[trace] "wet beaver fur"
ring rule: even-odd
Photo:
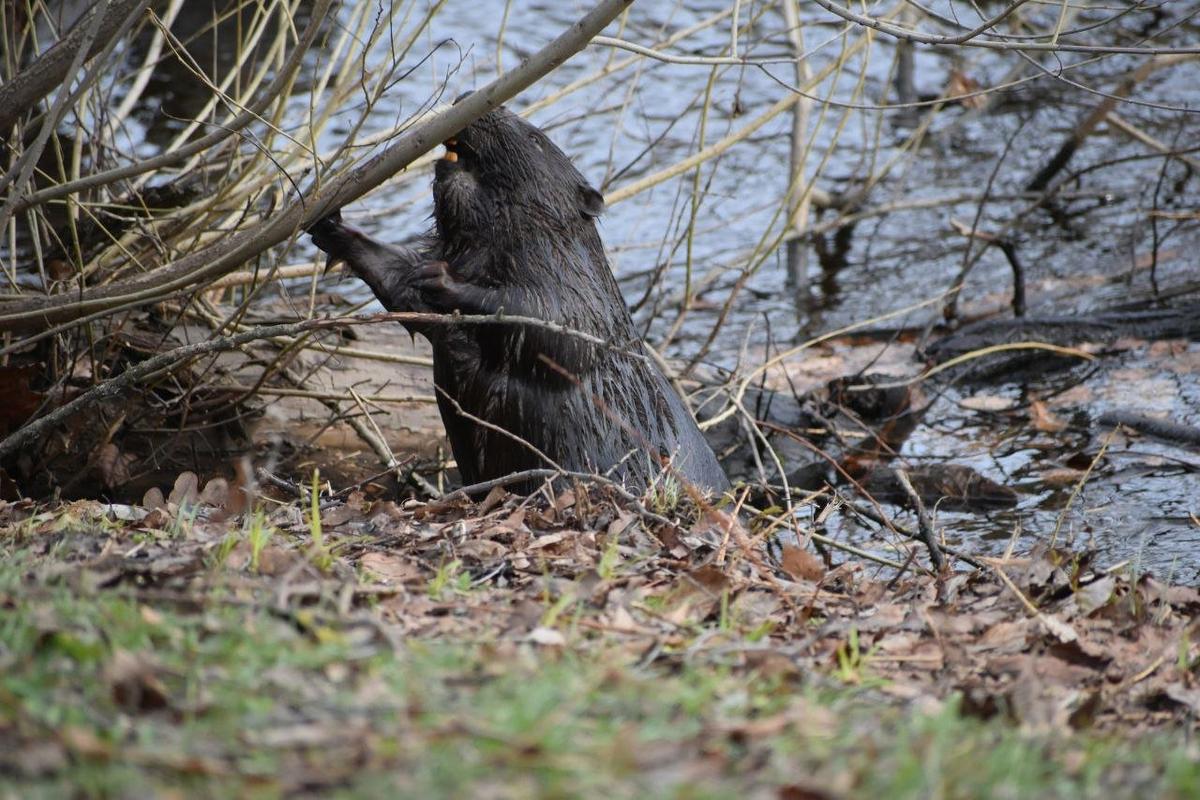
[[[362,278],[388,310],[526,316],[557,323],[602,339],[611,346],[596,345],[564,333],[515,323],[406,326],[432,343],[438,407],[464,482],[471,484],[534,468],[560,467],[567,470],[606,473],[632,487],[643,489],[665,472],[706,491],[724,490],[729,483],[690,413],[663,373],[648,359],[605,256],[595,220],[604,209],[602,197],[540,129],[501,107],[478,119],[446,143],[447,155],[437,162],[433,187],[435,228],[415,249],[376,242],[343,222],[337,212],[311,228],[314,244]]]

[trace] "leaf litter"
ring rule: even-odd
[[[236,741],[188,743],[182,724],[211,706],[205,689],[182,691],[183,677],[151,648],[104,642],[42,602],[56,586],[83,597],[118,597],[136,603],[140,619],[169,649],[182,646],[163,614],[186,615],[219,628],[213,609],[256,609],[320,643],[337,643],[346,656],[323,667],[324,688],[294,667],[279,666],[260,676],[262,693],[279,686],[316,700],[350,681],[357,658],[402,654],[424,642],[476,643],[496,653],[489,669],[500,669],[505,659],[546,658],[565,651],[658,670],[712,661],[750,679],[764,675],[869,688],[878,704],[937,709],[956,697],[964,713],[1047,734],[1086,730],[1133,737],[1152,731],[1195,730],[1200,716],[1200,592],[1122,567],[1103,570],[1088,555],[1040,545],[1027,554],[985,560],[979,570],[957,562],[938,575],[910,563],[900,572],[858,560],[816,556],[795,539],[772,542],[772,529],[724,511],[676,508],[668,520],[595,485],[523,498],[495,490],[482,501],[370,501],[357,491],[342,500],[276,502],[255,513],[231,514],[233,488],[183,474],[168,493],[149,491],[142,507],[79,501],[49,509],[24,501],[0,504],[0,540],[8,557],[21,553],[19,576],[0,587],[0,608],[31,610],[38,638],[78,659],[97,659],[104,692],[124,717],[164,716],[179,723],[177,735],[148,746],[134,734],[100,739],[85,723],[49,727],[30,724],[19,705],[0,726],[0,772],[53,772],[73,758],[125,761],[188,774],[245,774],[245,747],[287,754],[292,767],[271,777],[285,791],[344,780],[348,763],[376,763],[385,749],[370,704],[389,702],[389,688],[369,679],[352,686],[352,709],[317,702],[277,715]],[[773,731],[798,724],[795,705],[777,715],[731,721],[708,734],[740,741],[771,737]],[[0,663],[18,657],[6,645]]]

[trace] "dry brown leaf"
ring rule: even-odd
[[[622,603],[610,603],[605,624],[617,631],[633,633],[650,633],[649,629],[639,623]]]
[[[662,618],[676,625],[700,622],[705,619],[715,610],[721,599],[722,594],[730,588],[731,582],[728,576],[714,565],[704,565],[683,575],[663,598]]]
[[[552,508],[554,515],[554,520],[558,520],[563,518],[566,511],[574,506],[576,502],[575,492],[569,489],[561,492],[553,499]]]
[[[495,524],[501,529],[515,533],[529,533],[529,529],[527,524],[526,507],[523,505],[516,509],[501,521]]]
[[[268,545],[260,552],[257,572],[262,575],[269,576],[276,576],[283,575],[305,560],[300,554],[288,549],[273,545]]]
[[[168,498],[168,502],[178,508],[184,505],[191,505],[195,504],[199,495],[198,488],[198,479],[195,473],[186,470],[178,476]]]
[[[790,576],[795,579],[801,579],[815,582],[821,580],[825,573],[824,565],[819,558],[801,547],[785,544],[782,548],[780,563],[781,568]]]
[[[1055,488],[1059,488],[1076,485],[1086,472],[1082,470],[1073,469],[1068,467],[1049,469],[1041,474],[1043,484]]]
[[[992,412],[1000,412],[1012,410],[1018,405],[1016,399],[999,396],[981,394],[959,399],[958,405],[969,410]]]
[[[1063,643],[1068,643],[1075,642],[1078,638],[1078,634],[1071,625],[1051,615],[1042,613],[1037,618],[1047,630],[1050,633]]]
[[[951,97],[959,97],[958,102],[964,107],[974,109],[982,108],[988,101],[985,94],[973,94],[980,91],[981,85],[975,80],[959,70],[952,70],[944,94]]]
[[[880,602],[854,622],[860,632],[870,632],[890,630],[899,626],[907,616],[908,610],[906,606],[898,603]]]
[[[622,511],[608,525],[606,531],[607,535],[619,537],[632,525],[637,521],[638,517],[633,511]]]
[[[164,506],[153,509],[146,517],[139,522],[139,527],[145,530],[161,530],[168,524],[171,518],[169,510]]]
[[[1147,574],[1141,578],[1138,585],[1150,598],[1200,614],[1200,590],[1190,586],[1172,585],[1162,583]]]
[[[168,691],[158,676],[159,666],[150,656],[116,648],[104,670],[104,679],[109,686],[114,702],[125,711],[132,713],[142,713],[163,709],[169,705]]]
[[[699,517],[690,532],[704,540],[725,541],[727,538],[735,542],[743,540],[747,535],[745,529],[735,515],[723,510],[709,507]]]
[[[160,508],[165,508],[166,501],[161,490],[157,487],[151,487],[144,493],[141,505],[149,511],[153,511]]]
[[[561,532],[539,536],[533,539],[533,541],[528,545],[527,550],[534,551],[543,549],[567,540],[570,538],[578,535],[577,531]]]
[[[198,498],[199,503],[216,507],[225,508],[229,502],[230,489],[227,479],[220,477],[215,477],[207,482],[204,487]]]
[[[101,447],[95,456],[95,463],[106,488],[113,489],[122,486],[130,480],[132,466],[137,460],[135,456],[121,452],[119,447],[115,443],[109,442]]]
[[[370,509],[361,492],[355,492],[342,504],[323,510],[321,514],[323,526],[331,528],[364,518]]]
[[[420,582],[423,576],[419,567],[408,560],[391,554],[376,552],[368,552],[362,556],[359,563],[362,569],[383,582],[398,585]]]
[[[460,556],[473,561],[483,563],[491,563],[501,559],[510,551],[504,544],[490,539],[479,538],[465,541],[458,546],[457,551]]]
[[[1044,402],[1039,400],[1033,400],[1030,405],[1030,417],[1033,427],[1039,431],[1053,433],[1063,431],[1069,424],[1049,410]]]
[[[1027,647],[1029,624],[1027,619],[1021,619],[1012,621],[1002,621],[992,626],[980,637],[972,649],[978,652],[1018,653],[1022,651]]]
[[[1079,588],[1075,595],[1076,603],[1083,614],[1088,615],[1108,604],[1113,597],[1116,584],[1116,578],[1111,575],[1099,579]]]
[[[526,636],[527,640],[535,644],[547,647],[560,648],[566,646],[566,640],[562,633],[554,629],[543,627],[536,627]]]
[[[60,730],[59,737],[65,747],[74,753],[91,758],[109,758],[112,754],[112,746],[102,740],[91,730],[76,725],[68,725]]]
[[[479,505],[476,512],[479,516],[483,516],[502,503],[509,495],[507,488],[500,486],[496,486],[491,489],[486,497]]]
[[[729,576],[722,570],[713,564],[708,564],[688,572],[683,583],[685,586],[689,581],[711,595],[717,595],[729,589],[732,585]]]

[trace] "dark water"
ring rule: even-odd
[[[807,259],[809,286],[801,314],[787,281],[783,247],[762,248],[778,235],[788,173],[790,114],[782,114],[714,161],[701,165],[696,195],[692,171],[609,208],[602,230],[624,288],[654,342],[674,327],[686,278],[710,280],[667,349],[672,357],[690,358],[708,336],[733,285],[754,265],[706,361],[731,368],[743,347],[760,358],[770,339],[775,346],[918,304],[946,290],[964,261],[965,240],[951,229],[952,218],[994,232],[1018,220],[1011,232],[1027,274],[1032,314],[1080,312],[1153,297],[1148,265],[1157,240],[1156,284],[1165,295],[1200,278],[1196,257],[1200,224],[1149,212],[1195,209],[1196,180],[1179,161],[1164,162],[1150,148],[1110,129],[1084,140],[1069,168],[1086,170],[1067,187],[1072,198],[1032,214],[1017,195],[1099,97],[1044,76],[996,97],[986,112],[951,106],[938,114],[918,148],[907,143],[918,120],[897,110],[814,108],[809,130],[818,126],[806,170],[827,191],[850,191],[894,160],[867,200],[868,208],[897,206],[863,220],[838,242],[831,231]],[[968,465],[1023,493],[1018,509],[997,514],[941,514],[948,537],[971,549],[1001,549],[1017,529],[1021,549],[1059,529],[1059,539],[1099,547],[1107,564],[1124,560],[1181,579],[1194,579],[1200,560],[1200,452],[1115,436],[1081,494],[1069,502],[1073,486],[1052,486],[1044,476],[1058,467],[1087,466],[1108,434],[1093,422],[1106,409],[1122,407],[1162,413],[1175,421],[1200,426],[1200,384],[1194,371],[1165,368],[1142,347],[1103,358],[1087,376],[1062,376],[1059,382],[1079,382],[1079,402],[1054,408],[1071,426],[1057,433],[1036,432],[1024,413],[984,413],[959,406],[964,395],[1007,397],[1018,406],[1053,393],[1053,386],[950,387],[901,451],[910,461],[947,460]],[[711,67],[643,62],[583,89],[532,115],[607,194],[696,152],[700,138],[701,106]],[[450,71],[445,97],[483,85],[495,75],[496,32],[503,1],[447,2],[409,60],[437,51],[387,98],[373,118],[382,130],[417,107]],[[1177,150],[1197,146],[1200,63],[1165,70],[1137,88],[1134,96],[1144,105],[1121,104],[1121,117]],[[784,95],[778,81],[794,82],[790,64],[766,68],[719,67],[713,86],[704,141],[711,143],[743,126]],[[428,222],[428,176],[414,173],[346,213],[382,238],[402,239],[419,233]],[[842,77],[819,85],[813,93],[862,106],[896,102],[887,77],[895,54],[891,39],[879,36],[864,58],[852,59]],[[510,67],[572,21],[584,6],[571,3],[512,3],[500,53]],[[946,54],[919,49],[915,73],[918,93],[937,94],[957,68],[984,87],[1000,84],[1020,60],[1012,54],[970,50],[956,63]],[[645,45],[705,19],[729,6],[718,2],[638,2],[622,37]],[[965,310],[1006,302],[1013,275],[1003,255],[993,248],[973,268],[960,300]],[[626,53],[593,46],[510,105],[524,108]],[[742,16],[762,14],[739,43],[743,56],[779,54],[787,49],[781,17],[746,3]],[[838,55],[840,27],[806,7],[806,40],[814,73]],[[1142,58],[1113,55],[1069,72],[1072,80],[1107,91]],[[728,45],[729,20],[688,38],[675,52],[717,55]],[[1125,42],[1156,23],[1147,12],[1118,21]],[[889,322],[913,325],[936,316],[936,305]],[[1177,27],[1168,39],[1194,41],[1195,21]],[[1191,343],[1177,357],[1200,362],[1200,345]],[[990,199],[979,212],[980,196],[991,181]],[[648,291],[648,280],[656,269],[664,273]]]

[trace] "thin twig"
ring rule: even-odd
[[[939,573],[945,566],[945,561],[936,539],[936,535],[931,521],[922,499],[913,486],[907,473],[904,469],[897,468],[892,471],[913,505],[917,515],[920,537],[928,549],[933,567]]]

